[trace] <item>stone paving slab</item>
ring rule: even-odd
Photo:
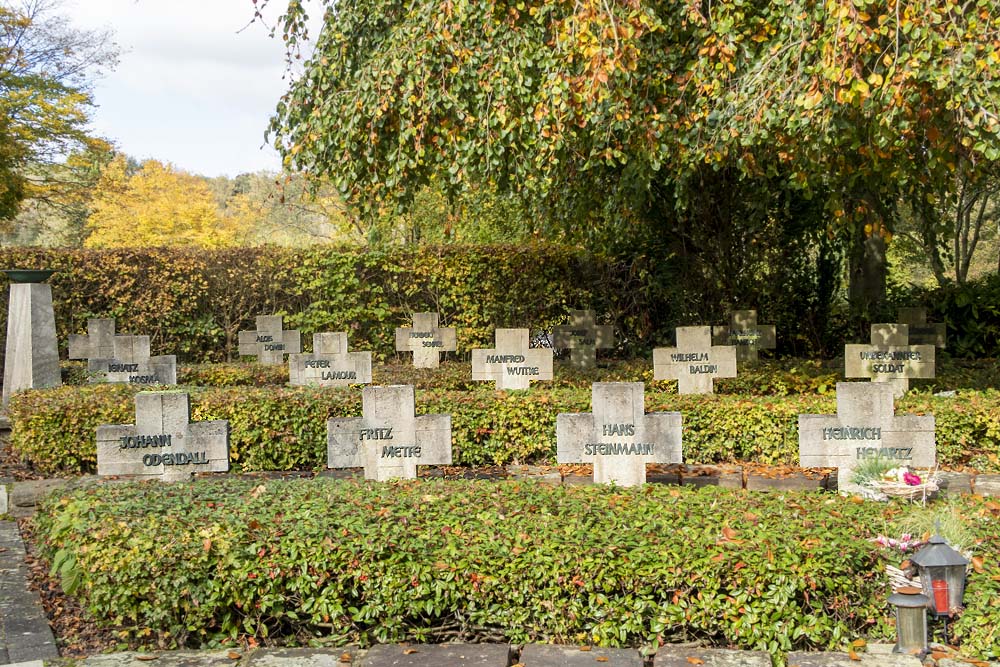
[[[150,653],[126,652],[92,656],[77,664],[83,667],[156,667],[233,667],[241,664],[242,651],[234,651],[240,656],[235,659],[229,656],[231,650],[214,650],[210,651],[170,651]]]
[[[969,473],[951,472],[937,472],[940,491],[943,495],[972,494],[972,477]]]
[[[28,575],[25,560],[25,549],[16,523],[4,520],[0,525],[0,638],[2,642],[0,649],[3,664],[58,658],[58,653],[54,638],[37,593],[29,590],[27,585]]]
[[[827,486],[826,480],[822,478],[812,478],[801,472],[797,472],[777,477],[767,477],[761,474],[749,473],[746,477],[746,489],[765,491],[773,490],[782,491],[812,491],[825,490]]]
[[[356,658],[359,652],[357,647],[350,646],[334,649],[293,648],[259,650],[252,653],[245,662],[245,667],[349,667]]]
[[[830,652],[793,652],[788,654],[787,661],[788,667],[922,667],[922,663],[916,656],[888,653],[881,653],[877,654],[867,653],[858,654],[859,660],[852,660],[848,653]]]
[[[510,644],[455,644],[435,645],[413,644],[411,645],[379,645],[372,647],[360,661],[360,667],[507,667],[510,663]]]
[[[696,664],[705,667],[772,667],[771,657],[768,653],[757,651],[742,651],[693,647],[675,647],[665,646],[660,648],[653,660],[653,667],[691,667]]]
[[[522,649],[518,663],[526,667],[643,667],[643,659],[636,649],[625,649],[538,644],[528,644]]]

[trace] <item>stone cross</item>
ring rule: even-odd
[[[609,349],[614,347],[614,331],[611,325],[596,326],[595,313],[591,310],[572,310],[570,314],[570,324],[554,327],[554,348],[559,349],[569,349],[571,353],[570,360],[572,366],[581,369],[591,369],[596,367],[596,349]]]
[[[440,315],[436,312],[421,312],[413,314],[413,327],[400,327],[395,330],[396,350],[400,352],[412,351],[414,368],[435,368],[439,366],[441,352],[457,351],[457,343],[456,332],[454,328],[443,328],[438,326]]]
[[[159,384],[176,385],[176,355],[150,356],[150,337],[145,335],[116,335],[114,318],[88,319],[88,335],[71,335],[69,342],[69,359],[87,359],[89,382],[123,383],[145,385]]]
[[[87,324],[88,333],[84,335],[73,334],[69,335],[69,346],[68,359],[105,359],[114,358],[115,318],[89,318]]]
[[[289,376],[291,385],[305,385],[343,387],[355,384],[369,384],[372,380],[372,355],[371,351],[357,352],[348,352],[348,334],[343,332],[335,333],[314,333],[313,338],[313,354],[289,354]]]
[[[170,481],[189,478],[193,472],[223,472],[229,470],[229,433],[228,422],[223,420],[189,423],[190,406],[188,393],[167,391],[163,392],[141,392],[135,395],[135,425],[105,425],[97,427],[97,459],[99,475],[133,475]]]
[[[736,346],[738,361],[754,363],[758,362],[758,349],[774,349],[776,345],[776,329],[774,325],[757,325],[757,310],[737,310],[730,313],[730,325],[713,327],[713,341],[717,344],[723,345],[727,344]]]
[[[673,348],[656,348],[653,352],[654,380],[678,379],[678,394],[714,394],[714,378],[737,377],[737,348],[733,346],[712,346],[711,327],[706,326],[676,327],[677,346]]]
[[[241,356],[257,356],[259,364],[280,364],[284,362],[284,355],[301,353],[301,340],[299,331],[295,330],[283,331],[283,321],[281,316],[256,316],[256,331],[239,331],[239,346],[238,351]]]
[[[934,466],[936,457],[935,422],[934,416],[894,415],[894,399],[891,387],[884,384],[856,382],[839,382],[837,386],[837,415],[799,415],[799,441],[800,463],[801,467],[836,467],[838,471],[838,487],[841,491],[859,489],[851,481],[852,473],[859,460],[877,455],[896,461],[901,465],[930,468]]]
[[[472,379],[482,381],[495,381],[497,389],[505,390],[514,389],[528,389],[531,381],[553,380],[553,353],[551,349],[529,349],[529,329],[497,329],[495,333],[495,349],[472,350]]]
[[[928,323],[926,307],[905,307],[898,310],[898,322],[909,326],[909,343],[914,344],[930,344],[942,349],[946,348],[946,325],[942,323]]]
[[[451,444],[451,415],[441,414],[414,416],[414,388],[409,385],[394,385],[363,388],[363,418],[336,418],[328,420],[328,468],[364,467],[365,479],[382,481],[394,478],[414,479],[417,465],[446,465],[452,463]]]
[[[682,463],[681,431],[682,419],[680,412],[644,413],[644,384],[608,382],[592,384],[592,413],[558,414],[557,419],[557,462],[562,463],[593,463],[593,478],[595,483],[614,483],[624,487],[645,484],[647,463]]]
[[[908,390],[910,378],[933,378],[935,374],[935,345],[908,345],[908,324],[872,324],[871,329],[871,344],[845,344],[845,377],[850,378],[866,377],[875,382],[891,384],[895,397],[900,397]]]

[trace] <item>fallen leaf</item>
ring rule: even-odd
[[[859,648],[861,648],[866,646],[866,642],[864,639],[860,638],[855,640],[852,643],[852,647]]]
[[[589,646],[580,646],[579,649],[581,651],[588,652],[592,650],[593,649]]]
[[[410,649],[405,649],[403,652],[404,655],[409,655],[414,654],[418,652],[417,649],[409,648]]]
[[[136,659],[140,661],[152,661],[158,659],[159,655],[145,654],[140,654],[135,656]]]
[[[701,659],[696,657],[690,656],[685,659],[691,664],[698,665],[704,664],[704,660]]]
[[[205,552],[211,551],[212,541],[210,538],[206,538],[203,542],[203,548]]]
[[[950,656],[946,653],[938,651],[932,651],[931,656],[935,661],[943,659]]]
[[[737,537],[737,532],[730,527],[726,525],[722,530],[724,537],[728,540],[733,540]]]
[[[237,660],[241,658],[242,656],[240,653],[234,650],[231,650],[227,652],[227,657],[232,660]]]
[[[859,655],[852,649],[848,651],[848,657],[853,661],[860,661],[861,659]]]
[[[352,659],[351,654],[347,652],[345,652],[340,655],[339,660],[340,662],[345,663],[350,663]]]
[[[597,656],[596,659],[597,662],[608,662],[608,657],[606,656]]]
[[[975,572],[980,574],[984,572],[984,561],[983,557],[979,556],[974,556],[972,559],[972,565]]]

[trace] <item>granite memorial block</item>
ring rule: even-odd
[[[908,325],[909,343],[918,345],[929,344],[942,349],[946,348],[946,325],[942,323],[927,323],[927,310],[923,307],[906,307],[898,309],[898,318],[899,323]]]
[[[707,394],[714,393],[714,378],[737,377],[737,347],[728,345],[712,345],[711,327],[705,326],[693,326],[691,327],[677,327],[676,332],[677,346],[673,348],[656,348],[653,352],[654,380],[678,379],[678,394]]]
[[[894,399],[892,387],[882,383],[840,382],[837,386],[837,415],[798,415],[800,463],[801,467],[833,467],[838,469],[838,488],[842,491],[850,491],[859,489],[850,480],[858,461],[870,457],[883,457],[910,467],[934,467],[936,457],[935,422],[934,416],[894,415]]]
[[[289,376],[291,385],[303,385],[341,387],[357,384],[369,384],[372,380],[372,355],[370,351],[348,352],[348,334],[343,332],[334,333],[314,333],[313,338],[313,354],[289,354]]]
[[[440,353],[457,350],[456,329],[439,327],[439,314],[435,312],[420,312],[413,314],[413,322],[412,327],[400,327],[395,330],[395,349],[400,352],[412,351],[414,368],[438,368],[440,361]]]
[[[680,412],[644,413],[644,383],[609,383],[592,384],[592,413],[558,414],[557,419],[557,462],[562,463],[593,463],[594,483],[614,483],[624,487],[645,484],[647,463],[682,463],[681,431],[682,419]]]
[[[365,387],[363,391],[362,418],[336,418],[328,420],[328,468],[342,468],[363,467],[366,479],[381,481],[395,478],[412,479],[416,477],[417,465],[448,465],[452,462],[451,441],[451,416],[443,414],[414,416],[414,388],[408,384],[391,386]]]
[[[763,349],[774,349],[776,345],[776,329],[774,325],[759,325],[757,321],[757,310],[738,310],[730,312],[730,324],[723,326],[716,326],[712,328],[714,342],[719,345],[732,345],[736,347],[738,361],[754,363],[758,362],[758,350]]]
[[[41,282],[52,274],[47,271],[6,271],[12,280],[9,289],[9,297],[3,380],[2,403],[5,408],[13,392],[26,389],[60,386],[61,380],[51,286]],[[37,282],[18,282],[18,280],[37,280]],[[28,274],[19,278],[13,274]]]
[[[872,324],[870,333],[871,345],[855,344],[845,344],[845,378],[869,378],[872,382],[887,383],[892,386],[896,398],[901,396],[908,390],[910,378],[933,378],[935,374],[935,345],[908,345],[908,324]]]
[[[283,330],[283,316],[256,316],[256,331],[241,331],[238,335],[238,351],[241,356],[256,356],[258,363],[271,365],[284,363],[284,355],[301,353],[301,341],[300,332],[296,330]]]
[[[88,320],[88,335],[71,335],[69,341],[69,359],[87,359],[89,382],[124,383],[128,384],[149,385],[157,384],[176,385],[176,356],[169,355],[150,356],[150,336],[121,335],[115,334],[115,320],[111,318],[94,318]]]
[[[570,324],[553,327],[553,332],[555,349],[570,349],[570,362],[573,367],[584,369],[596,368],[596,349],[610,349],[614,347],[614,330],[612,325],[597,325],[594,311],[588,310],[572,310],[570,314]]]
[[[495,349],[472,350],[472,379],[479,381],[495,381],[497,389],[503,390],[518,389],[528,389],[531,381],[553,380],[553,353],[551,349],[529,349],[529,329],[497,329],[495,335]]]
[[[223,420],[189,423],[190,406],[188,393],[176,391],[142,392],[135,395],[136,421],[134,425],[106,425],[97,427],[97,452],[98,474],[103,476],[124,475],[153,478],[169,481],[187,479],[195,472],[223,472],[229,470],[229,423]]]

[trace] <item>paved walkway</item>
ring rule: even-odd
[[[58,657],[55,641],[37,593],[28,589],[28,575],[25,560],[25,549],[16,523],[9,521],[0,521],[0,664],[17,663]]]

